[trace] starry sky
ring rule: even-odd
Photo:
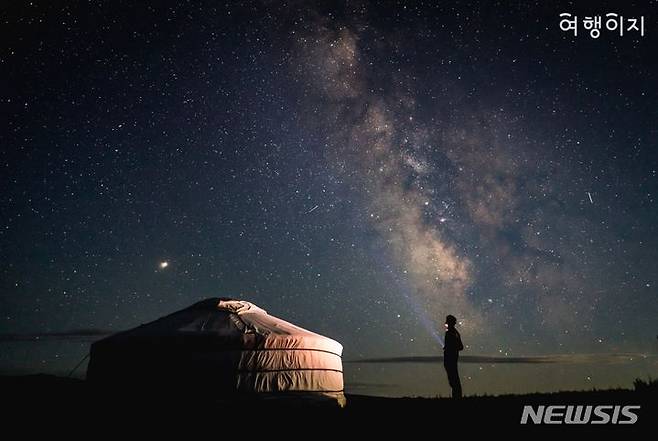
[[[439,362],[391,362],[390,357],[440,356],[444,317],[456,314],[467,354],[495,357],[558,356],[558,363],[462,363],[465,394],[630,386],[634,378],[657,374],[658,263],[658,117],[657,2],[417,2],[89,2],[25,1],[0,5],[0,114],[0,331],[4,336],[40,334],[39,341],[4,338],[0,352],[0,372],[68,373],[88,351],[88,339],[59,338],[63,334],[122,330],[139,325],[211,296],[248,299],[274,314],[343,343],[347,392],[387,395],[448,395],[447,380]],[[577,36],[559,29],[560,12],[582,16],[612,13],[645,19],[645,36],[633,30],[621,36],[605,29],[596,40],[581,28]],[[358,363],[375,357],[385,362]]]

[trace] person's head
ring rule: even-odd
[[[448,315],[447,314],[445,323],[448,329],[454,328],[456,324],[457,320],[455,316],[451,315]]]

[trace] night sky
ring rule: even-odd
[[[248,299],[275,315],[340,341],[344,346],[346,391],[386,395],[447,395],[449,391],[441,363],[351,363],[357,359],[440,355],[445,314],[457,315],[467,355],[513,357],[536,355],[567,356],[553,364],[461,364],[465,394],[630,386],[634,378],[658,374],[658,90],[658,11],[656,2],[564,2],[484,2],[477,6],[460,2],[238,2],[100,2],[15,1],[0,5],[0,334],[43,334],[42,341],[1,341],[1,373],[68,373],[88,351],[88,341],[46,337],[78,330],[123,331],[212,296]],[[580,27],[578,36],[559,30],[560,12],[584,16],[615,12],[626,17],[645,17],[645,35],[603,30],[596,40]]]

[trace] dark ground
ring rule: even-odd
[[[319,438],[332,433],[356,435],[395,434],[420,434],[438,436],[447,433],[498,435],[507,433],[512,429],[535,433],[539,431],[610,431],[621,434],[651,429],[656,426],[657,412],[658,382],[638,383],[634,390],[619,389],[516,395],[467,397],[458,402],[445,398],[432,399],[420,398],[385,398],[357,395],[347,395],[348,404],[344,409],[311,407],[307,405],[265,405],[243,400],[219,403],[213,400],[211,391],[184,397],[170,396],[166,392],[150,399],[133,396],[124,392],[112,399],[102,398],[93,393],[84,381],[45,375],[0,377],[1,400],[5,421],[22,424],[25,429],[34,429],[34,422],[41,422],[42,427],[77,427],[88,424],[96,429],[101,426],[111,431],[121,427],[142,428],[192,425],[197,429],[203,431],[219,427],[235,430],[266,433],[283,433],[290,438],[307,437],[309,427],[319,431]],[[519,426],[523,406],[541,404],[623,405],[627,404],[640,405],[638,424],[632,426],[625,425],[585,426]]]

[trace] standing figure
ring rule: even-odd
[[[459,351],[464,349],[459,332],[457,331],[455,327],[457,320],[453,315],[447,315],[445,323],[446,329],[444,343],[444,367],[446,371],[449,383],[452,390],[452,397],[458,399],[462,397],[462,390],[458,370],[458,365]]]

